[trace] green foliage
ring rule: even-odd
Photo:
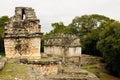
[[[41,43],[41,52],[44,52],[44,40],[42,38]]]
[[[3,16],[1,17],[0,18],[0,37],[3,37],[4,31],[5,22],[9,21],[9,18],[7,16]]]
[[[99,33],[99,29],[94,29],[96,30],[91,31],[91,33],[89,33],[86,37],[86,39],[85,37],[83,42],[82,43],[83,47],[82,47],[84,55],[85,54],[87,54],[97,56],[102,56],[102,55],[96,47],[96,45],[99,39],[99,35],[98,37]]]
[[[52,35],[59,33],[65,33],[66,34],[68,30],[67,31],[67,26],[64,25],[63,22],[55,22],[57,23],[53,23],[51,24],[53,28],[53,30],[52,30],[48,33],[45,34],[42,39],[43,39],[43,40]]]
[[[2,56],[5,56],[5,53],[4,52],[0,52],[1,57]]]
[[[74,33],[79,36],[83,36],[89,34],[87,33],[91,33],[91,31],[97,28],[102,25],[102,24],[107,22],[111,20],[107,17],[101,15],[95,14],[91,15],[84,15],[80,17],[75,17],[72,22],[69,26],[71,30],[74,30],[70,32]]]
[[[119,70],[120,66],[120,50],[119,52],[120,48],[120,23],[118,22],[112,22],[112,23],[108,25],[104,25],[106,26],[104,30],[100,33],[99,38],[100,39],[97,44],[97,48],[101,51],[102,54],[103,52],[103,56],[105,60],[105,61],[107,64],[107,68],[111,73],[116,75],[119,76],[120,76],[120,68]]]
[[[8,16],[4,16],[0,17],[0,52],[4,52],[4,42],[3,38],[4,34],[4,29],[5,23],[9,21],[9,20]],[[4,55],[5,54],[0,54],[0,55]]]
[[[83,53],[93,55],[101,56],[102,54],[101,55],[99,51],[96,47],[96,43],[98,42],[99,38],[98,34],[103,30],[104,30],[104,25],[114,21],[115,20],[112,20],[107,17],[101,15],[95,14],[91,15],[84,15],[80,17],[75,17],[72,22],[67,28],[69,28],[69,30],[68,30],[70,34],[74,34],[78,36],[80,38],[82,46],[83,50],[82,48]]]
[[[63,23],[64,22],[61,22],[57,23],[52,23],[53,31],[55,33],[64,33],[65,27]]]

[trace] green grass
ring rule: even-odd
[[[120,78],[115,77],[111,75],[106,72],[104,72],[98,68],[101,66],[98,64],[91,64],[93,65],[89,65],[81,66],[82,69],[86,69],[86,70],[91,72],[92,73],[96,75],[101,79],[99,80],[120,80]]]
[[[2,71],[0,71],[0,80],[29,80],[28,69],[27,65],[23,64],[12,63],[11,60],[9,60]]]

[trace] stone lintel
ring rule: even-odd
[[[64,47],[62,44],[44,44],[44,46],[55,46]],[[81,45],[69,45],[69,47],[81,47]]]
[[[21,37],[25,38],[29,38],[40,37],[41,38],[43,34],[44,33],[40,33],[38,34],[30,34],[26,35],[22,34],[17,35],[13,34],[8,34],[3,37],[5,38],[23,38]]]
[[[23,20],[19,20],[19,22],[18,21],[14,21],[14,23],[17,23],[23,22],[23,23],[31,21],[29,22],[40,22],[40,20],[38,19],[26,19],[28,20],[25,19]],[[8,23],[10,22],[6,22],[6,24]]]

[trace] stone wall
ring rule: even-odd
[[[7,38],[4,40],[5,42],[4,46],[5,44],[6,57],[11,58],[21,57],[24,58],[33,59],[40,58],[40,47],[37,46],[40,46],[40,39],[38,38],[26,38],[28,39],[24,38],[20,38],[19,41],[20,39],[20,44],[15,40],[17,39],[11,38]],[[36,42],[38,43],[35,43]]]
[[[64,48],[60,46],[46,46],[45,45],[44,50],[46,54],[51,54],[59,56],[62,56],[64,53]],[[72,57],[77,56],[81,56],[81,47],[69,47],[67,51],[65,52],[68,53],[67,56]]]
[[[39,59],[41,57],[40,54],[40,45],[42,33],[40,32],[41,28],[39,24],[39,20],[37,18],[35,14],[34,9],[27,7],[16,7],[15,11],[15,15],[9,19],[11,20],[6,24],[5,29],[4,41],[5,49],[6,57],[11,58],[19,57],[31,59]]]
[[[71,57],[73,58],[68,57],[66,63],[64,64],[62,64],[61,60],[55,60],[57,59],[53,60],[46,60],[38,61],[40,60],[31,61],[27,60],[29,61],[22,60],[21,62],[29,65],[32,71],[32,77],[33,75],[35,79],[30,79],[33,80],[99,80],[99,78],[95,75],[85,70],[81,69],[79,65],[80,57]]]
[[[58,73],[58,65],[54,64],[51,64],[47,65],[30,65],[40,71],[42,74],[48,76],[49,75],[53,75]]]
[[[56,46],[45,46],[44,49],[44,53],[48,54],[59,55],[57,56],[62,56],[61,52],[62,53],[64,53],[64,51],[62,47]]]
[[[47,54],[51,54],[61,56],[65,55],[70,57],[75,56],[81,56],[81,48],[80,39],[76,37],[78,36],[73,35],[63,34],[56,34],[54,35],[53,35],[46,39],[44,43],[44,52]]]
[[[73,55],[73,57],[76,56],[81,56],[82,48],[80,47],[69,47],[69,52],[68,56],[72,57]]]
[[[96,64],[102,59],[100,58],[88,55],[82,54],[81,61],[81,65],[85,65]]]

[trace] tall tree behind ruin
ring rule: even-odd
[[[4,39],[3,41],[4,29],[5,23],[9,21],[9,20],[8,16],[3,16],[1,17],[0,18],[0,52],[4,52]],[[0,55],[5,55],[1,53]]]

